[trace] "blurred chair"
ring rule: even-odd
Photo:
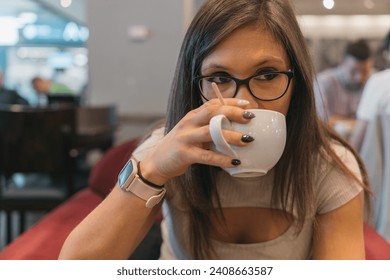
[[[117,113],[115,105],[109,106],[86,106],[76,108],[76,127],[75,138],[73,143],[74,149],[73,151],[75,155],[84,154],[93,149],[98,149],[105,151],[113,145],[115,136],[115,131],[117,127]]]
[[[74,177],[74,159],[70,155],[71,145],[75,130],[75,113],[73,108],[35,108],[18,106],[0,107],[0,211],[6,212],[7,228],[7,242],[11,242],[12,237],[11,222],[12,212],[17,212],[19,219],[19,231],[23,233],[25,224],[25,213],[31,211],[49,211],[66,199],[73,193]],[[25,185],[19,186],[13,182],[12,177],[16,173],[21,173],[26,176]],[[37,180],[28,180],[34,175]]]
[[[92,168],[89,179],[89,187],[79,191],[65,202],[53,210],[23,234],[6,247],[0,254],[0,260],[52,260],[57,259],[64,241],[70,233],[109,193],[116,183],[118,174],[133,152],[140,140],[135,138],[126,141],[109,149]],[[161,238],[159,224],[160,220],[158,218],[149,232],[129,259],[158,259],[160,254]]]
[[[60,106],[64,105],[71,106],[79,106],[80,104],[80,96],[75,94],[60,94],[56,93],[58,94],[49,94],[47,95],[48,105],[51,106]]]

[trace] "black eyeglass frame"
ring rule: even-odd
[[[288,82],[285,91],[279,96],[275,98],[271,99],[263,99],[258,97],[252,92],[250,88],[249,83],[251,79],[260,75],[262,75],[260,73],[256,74],[244,79],[240,79],[230,76],[199,76],[194,78],[194,81],[197,85],[203,98],[209,101],[209,99],[204,96],[202,92],[200,83],[201,79],[207,78],[218,77],[225,77],[231,79],[235,82],[236,86],[236,90],[234,94],[231,98],[235,98],[241,85],[245,85],[251,95],[255,98],[262,101],[273,101],[279,99],[283,97],[287,91],[290,85],[292,77],[293,79],[294,77],[294,70],[291,69],[284,71],[271,71],[264,74],[283,74],[287,75],[288,79]]]

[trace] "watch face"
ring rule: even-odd
[[[123,168],[119,175],[118,174],[118,179],[119,185],[122,189],[123,188],[127,180],[132,173],[134,169],[133,163],[132,160],[129,160]]]

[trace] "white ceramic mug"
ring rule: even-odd
[[[275,111],[260,109],[250,109],[249,111],[255,114],[255,118],[251,119],[250,123],[242,124],[232,122],[223,115],[214,116],[210,121],[210,132],[214,146],[211,148],[216,151],[230,156],[241,161],[239,166],[231,168],[224,168],[231,176],[240,177],[255,177],[265,175],[279,160],[283,152],[286,141],[286,124],[284,115]],[[224,137],[222,131],[223,129],[237,131],[243,134],[252,136],[255,140],[243,147],[240,147],[229,144]]]

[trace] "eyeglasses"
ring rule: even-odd
[[[194,80],[199,86],[202,97],[207,100],[218,98],[211,85],[213,82],[216,83],[221,93],[224,98],[234,98],[237,94],[240,86],[245,84],[251,95],[257,99],[264,101],[272,101],[281,98],[287,91],[294,74],[293,70],[289,70],[285,71],[268,71],[263,73],[259,73],[242,80],[226,75],[217,75],[196,77]]]

